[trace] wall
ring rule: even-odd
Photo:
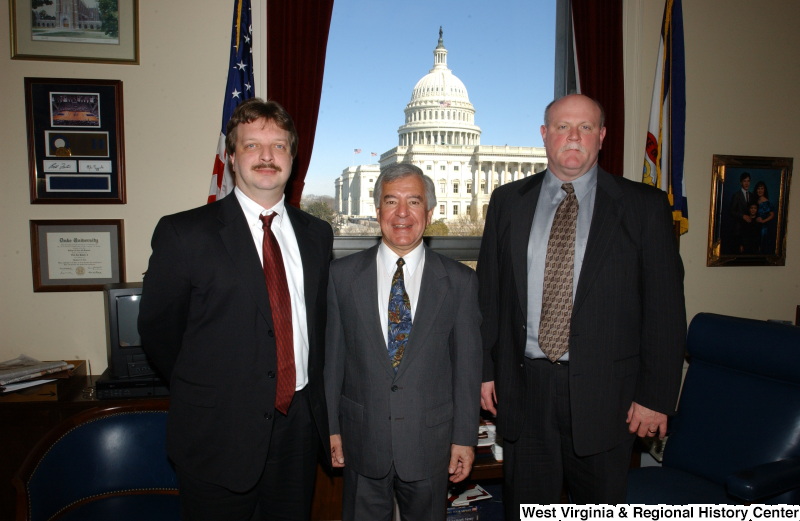
[[[800,115],[800,106],[796,101],[800,70],[798,53],[791,50],[800,48],[800,3],[793,0],[768,0],[762,3],[743,0],[683,0],[686,58],[686,87],[687,107],[685,175],[689,204],[690,230],[681,237],[680,248],[686,271],[685,284],[688,318],[704,311],[761,319],[793,320],[800,298],[800,186],[790,186],[786,267],[706,267],[710,204],[712,158],[713,154],[794,157],[794,171],[800,170],[800,144],[794,126]],[[660,27],[664,4],[663,0],[624,0],[629,19],[626,28],[628,37],[640,30],[641,48],[626,48],[628,66],[626,70],[626,130],[637,129],[635,136],[626,132],[626,177],[640,178]]]
[[[103,292],[71,292],[33,293],[32,285],[29,228],[30,219],[124,219],[127,274],[128,281],[141,281],[150,252],[149,241],[158,217],[205,203],[220,126],[222,98],[226,83],[232,2],[211,0],[158,2],[140,1],[140,65],[83,64],[10,59],[8,0],[0,0],[0,111],[3,123],[0,127],[0,150],[3,193],[0,263],[0,361],[25,353],[40,359],[90,359],[94,373],[100,374],[106,367]],[[124,205],[30,205],[23,77],[37,77],[114,79],[123,82],[128,203]]]
[[[0,37],[0,111],[3,123],[0,129],[3,189],[0,234],[0,361],[25,353],[40,359],[89,359],[97,375],[106,368],[102,292],[32,293],[29,219],[124,218],[128,281],[139,281],[148,261],[150,236],[159,216],[202,204],[206,198],[217,137],[230,38],[231,4],[217,0],[177,0],[169,2],[140,1],[140,66],[10,60],[9,38]],[[785,267],[706,268],[712,154],[754,155],[800,157],[795,121],[800,121],[800,108],[791,95],[800,81],[800,68],[792,49],[800,48],[800,4],[794,0],[684,0],[687,59],[687,127],[686,172],[690,211],[690,231],[680,239],[685,266],[688,317],[702,310],[758,318],[792,319],[800,297],[800,221],[800,187],[794,187],[790,196],[787,263]],[[23,86],[25,76],[118,79],[123,81],[128,205],[30,205]],[[663,0],[626,0],[626,42],[640,42],[626,46],[627,130],[626,177],[638,176],[649,107]],[[9,34],[8,0],[0,0],[0,35]]]

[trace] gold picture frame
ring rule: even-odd
[[[61,9],[61,0],[53,0],[51,5],[41,7],[34,13],[32,0],[9,0],[11,59],[128,64],[139,64],[138,0],[116,0],[117,10],[105,9],[107,0],[82,0],[79,14],[70,8]]]
[[[786,246],[786,234],[790,183],[793,159],[787,157],[740,156],[714,154],[712,162],[711,206],[707,260],[707,266],[785,266]]]

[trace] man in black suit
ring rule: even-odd
[[[757,197],[749,191],[751,180],[751,176],[749,172],[743,172],[740,176],[740,189],[733,194],[731,199],[730,212],[733,224],[733,238],[732,243],[729,248],[731,253],[740,253],[740,247],[742,244],[742,232],[743,228],[753,221],[749,212],[749,206],[751,202],[757,201]]]
[[[666,195],[653,187],[608,174],[596,165],[605,133],[603,109],[592,98],[571,94],[548,105],[541,131],[548,158],[548,170],[495,189],[490,202],[478,265],[484,349],[482,407],[497,414],[498,433],[503,436],[506,517],[517,519],[520,503],[558,503],[565,482],[571,501],[578,503],[624,503],[626,479],[634,436],[665,436],[668,414],[674,412],[679,388],[686,327],[681,264]],[[543,298],[551,227],[557,209],[568,197],[577,203],[573,239],[560,247],[574,249],[568,286],[562,341],[555,352],[541,345],[544,312],[553,298]]]
[[[297,134],[291,118],[279,104],[254,98],[239,104],[227,126],[226,148],[236,179],[235,192],[212,204],[160,219],[152,239],[153,251],[144,280],[139,323],[143,347],[157,370],[169,381],[171,398],[167,438],[168,452],[177,470],[184,520],[249,520],[255,511],[264,519],[309,519],[320,439],[326,448],[329,440],[323,382],[325,313],[328,266],[332,248],[331,225],[285,204],[284,192],[297,148]],[[281,280],[271,287],[267,289],[268,280]]]

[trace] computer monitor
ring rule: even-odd
[[[120,378],[151,377],[156,373],[150,365],[142,348],[137,326],[139,307],[142,290],[142,283],[121,283],[104,285],[107,339],[108,373],[111,377]]]

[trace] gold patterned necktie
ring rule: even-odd
[[[546,257],[539,335],[539,345],[543,352],[551,361],[555,362],[568,351],[572,303],[576,226],[578,211],[578,202],[571,183],[564,183],[561,188],[567,193],[566,198],[561,202],[556,211],[551,228]]]

